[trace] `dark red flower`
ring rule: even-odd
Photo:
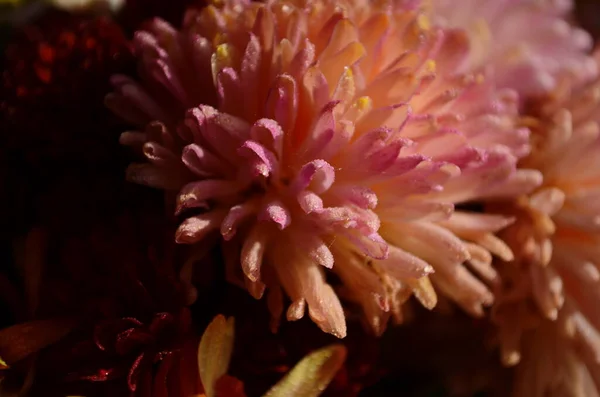
[[[109,90],[109,77],[116,73],[132,72],[134,65],[130,46],[120,27],[108,18],[69,14],[51,9],[29,25],[16,32],[5,50],[0,88],[0,156],[2,160],[3,216],[14,230],[30,224],[41,214],[56,213],[62,218],[68,218],[68,213],[73,207],[81,208],[84,203],[94,203],[84,207],[92,211],[79,211],[90,218],[105,203],[110,203],[116,189],[122,189],[123,170],[128,154],[118,144],[118,135],[124,127],[104,106],[104,97]]]
[[[0,110],[6,125],[2,133],[2,143],[7,147],[29,151],[28,156],[35,157],[34,153],[74,162],[73,155],[78,159],[85,159],[98,151],[93,148],[100,141],[105,143],[119,137],[110,133],[111,127],[121,127],[104,107],[103,100],[109,89],[109,77],[116,73],[131,72],[133,67],[131,49],[120,27],[108,18],[82,16],[51,10],[30,25],[18,31],[5,50],[4,69],[2,77]],[[65,159],[60,155],[69,155]]]
[[[0,357],[5,359],[11,367],[18,368],[32,355],[36,354],[36,374],[32,392],[47,395],[81,394],[88,395],[147,395],[157,376],[166,377],[179,358],[185,344],[197,338],[193,329],[189,308],[189,288],[180,282],[174,265],[174,245],[168,238],[173,231],[160,220],[160,206],[152,211],[129,211],[96,224],[90,229],[79,230],[79,235],[35,231],[44,238],[30,239],[38,244],[25,245],[23,265],[27,275],[23,283],[28,293],[29,309],[28,328],[22,324],[0,331],[1,338],[12,343],[0,343]],[[25,340],[32,346],[22,351],[15,351],[13,345],[22,345]],[[65,329],[64,319],[68,319],[67,335],[57,332]],[[34,258],[38,258],[39,266],[32,265]],[[39,282],[38,288],[26,288],[35,285]]]

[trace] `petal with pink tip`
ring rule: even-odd
[[[319,213],[323,211],[323,201],[318,195],[313,192],[307,191],[303,191],[297,194],[297,199],[299,204],[303,211],[307,214],[314,212]]]
[[[410,110],[408,106],[404,104],[399,104],[397,105],[389,106],[382,108],[378,108],[373,110],[366,115],[357,123],[356,127],[357,131],[362,132],[369,131],[383,126],[394,129],[398,129],[407,121]]]
[[[332,166],[327,162],[323,160],[314,160],[309,163],[304,165],[300,170],[296,178],[291,185],[292,192],[299,192],[308,189],[317,194],[322,194],[330,188],[334,182],[335,178],[335,172]]]
[[[176,155],[171,151],[166,148],[155,142],[148,142],[143,145],[142,151],[145,157],[153,164],[160,167],[167,167],[175,165],[178,163],[178,159]]]
[[[408,278],[418,279],[434,272],[433,267],[423,260],[397,247],[390,245],[389,248],[389,254],[386,259],[378,261],[377,264],[388,273],[399,280],[402,280]]]
[[[223,171],[229,168],[229,165],[198,144],[191,144],[184,147],[182,151],[182,161],[190,171],[201,177],[209,177],[222,176],[224,172]]]
[[[208,207],[207,200],[221,198],[237,193],[241,187],[235,182],[224,180],[214,180],[208,179],[189,183],[182,188],[177,197],[175,214],[177,215],[186,209],[204,207]]]
[[[273,221],[281,231],[291,224],[291,214],[281,201],[277,200],[273,200],[264,205],[263,209],[261,211],[258,215],[258,219],[262,221]]]
[[[253,34],[251,34],[242,59],[240,77],[241,75],[242,92],[257,92],[258,90],[257,84],[260,80],[259,79],[260,67],[262,59],[261,48],[258,38]],[[258,113],[258,101],[247,101],[245,112],[249,120],[255,119]]]
[[[276,120],[284,131],[292,132],[297,115],[298,101],[297,95],[296,80],[286,74],[278,76],[270,90],[265,107],[265,113],[267,117]]]
[[[305,235],[298,238],[297,242],[299,246],[308,253],[308,255],[315,263],[330,269],[334,266],[334,258],[328,246],[320,237],[313,235]]]
[[[267,177],[278,170],[278,160],[274,153],[269,150],[262,145],[254,141],[248,140],[238,149],[239,154],[250,160],[250,163],[254,171],[255,176],[261,175]]]
[[[219,72],[216,79],[217,83],[216,87],[219,98],[219,109],[223,112],[236,112],[237,109],[242,98],[240,98],[241,86],[241,82],[239,77],[233,68],[225,68]]]
[[[217,210],[188,218],[181,223],[177,230],[175,239],[177,243],[192,244],[201,240],[210,232],[218,229],[225,215],[225,213],[221,210]]]
[[[370,189],[365,187],[359,186],[343,186],[335,188],[335,193],[340,199],[345,200],[351,203],[356,205],[361,208],[366,209],[373,209],[377,206],[378,200],[377,194]]]
[[[235,164],[238,159],[237,150],[243,142],[232,136],[223,132],[217,125],[216,118],[218,114],[217,110],[209,106],[200,105],[202,106],[188,110],[184,124],[191,132],[194,142],[207,149],[221,158],[228,161],[231,164]]]
[[[389,128],[382,127],[367,132],[360,136],[342,154],[344,157],[345,163],[356,164],[358,159],[363,159],[376,150],[383,148],[393,132]]]
[[[364,165],[370,173],[377,174],[385,172],[388,169],[396,162],[401,150],[404,145],[400,140],[395,142],[389,143],[383,148],[375,152],[365,159],[366,163]]]
[[[269,119],[260,119],[251,127],[250,134],[251,138],[265,147],[273,151],[279,159],[280,157],[281,159],[283,147],[283,138],[284,134],[282,128],[275,120]]]
[[[289,74],[295,78],[300,79],[305,73],[312,64],[313,64],[315,56],[315,49],[314,44],[312,44],[308,38],[303,43],[302,48],[295,56],[290,64],[289,69]]]
[[[252,214],[256,211],[256,206],[254,202],[248,201],[241,204],[231,207],[228,213],[222,222],[220,230],[224,240],[228,241],[232,239],[234,236],[240,223],[242,222]]]
[[[365,236],[352,229],[344,229],[339,232],[346,237],[362,251],[366,255],[374,259],[382,260],[388,258],[389,247],[387,242],[377,233]]]
[[[250,281],[255,282],[260,279],[260,272],[263,259],[268,240],[268,232],[266,227],[260,223],[256,223],[247,236],[244,242],[241,253],[241,259],[242,269]]]

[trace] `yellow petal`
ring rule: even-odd
[[[72,319],[61,319],[39,320],[26,323],[19,324],[0,330],[0,353],[2,363],[11,365],[23,359],[56,342],[64,337],[72,330],[75,323]]]
[[[226,374],[230,360],[232,352],[234,340],[234,318],[227,319],[222,315],[217,315],[206,329],[201,339],[198,350],[198,362],[200,378],[207,397],[215,397],[215,386],[218,379],[222,376]]]
[[[279,382],[268,391],[264,397],[285,397],[289,396],[308,397],[315,397],[320,395],[331,381],[344,362],[347,354],[346,349],[343,345],[332,345],[314,352],[303,359]]]

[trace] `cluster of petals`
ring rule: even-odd
[[[241,0],[227,0],[187,14],[180,32],[159,19],[134,37],[140,63],[140,82],[121,75],[112,79],[117,90],[106,99],[109,106],[122,117],[142,128],[122,134],[121,142],[140,150],[148,161],[130,166],[127,176],[133,181],[166,190],[173,201],[176,215],[183,218],[175,239],[186,244],[204,243],[219,234],[230,279],[239,281],[257,299],[266,293],[275,328],[284,310],[284,293],[292,300],[285,315],[289,321],[302,318],[305,312],[325,331],[343,338],[346,332],[345,317],[339,296],[358,302],[374,332],[382,332],[391,314],[401,321],[401,304],[413,295],[428,309],[436,305],[437,290],[474,315],[483,315],[483,307],[493,302],[491,287],[498,281],[491,256],[512,260],[512,250],[493,234],[510,224],[512,217],[455,210],[454,205],[491,197],[514,197],[529,192],[542,181],[539,172],[526,169],[515,171],[517,160],[529,153],[529,130],[516,125],[518,97],[511,88],[498,89],[480,73],[461,73],[460,67],[473,49],[466,31],[434,27],[419,8],[405,1],[325,0],[254,3]]]
[[[600,80],[579,84],[567,77],[550,98],[540,105],[536,115],[528,121],[532,130],[532,154],[522,161],[524,165],[541,171],[544,176],[544,183],[531,194],[520,198],[507,209],[517,220],[504,233],[505,239],[515,254],[515,263],[503,264],[500,271],[506,286],[499,296],[493,315],[500,328],[500,340],[503,346],[504,360],[507,364],[514,364],[521,359],[521,346],[523,350],[522,379],[537,371],[536,382],[518,384],[518,395],[539,396],[551,394],[597,396],[600,390],[600,317],[597,305],[600,287]],[[551,366],[541,349],[561,355]]]
[[[598,72],[597,65],[588,54],[594,42],[587,32],[570,24],[566,19],[573,7],[572,0],[462,0],[459,7],[454,0],[432,0],[424,3],[433,16],[433,20],[443,26],[466,29],[472,49],[458,69],[462,71],[467,71],[488,69],[499,86],[512,88],[524,95],[538,95],[546,93],[557,85],[557,76],[568,72],[578,81],[584,81],[594,77]]]

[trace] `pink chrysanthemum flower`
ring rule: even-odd
[[[528,350],[524,354],[544,356],[528,358],[523,371],[538,371],[537,382],[519,396],[567,395],[572,396],[597,396],[600,389],[600,313],[597,306],[600,301],[600,131],[600,79],[581,86],[567,79],[531,121],[534,147],[530,156],[523,161],[523,165],[540,170],[544,176],[544,184],[530,195],[519,199],[509,211],[518,220],[503,233],[516,256],[514,263],[501,265],[500,272],[506,281],[493,315],[499,325],[504,359],[507,364],[516,364],[520,358],[520,346]],[[550,366],[548,358],[540,351],[543,347],[569,357]],[[537,328],[533,337],[526,332],[528,328]],[[528,342],[532,337],[536,340],[535,347]],[[585,374],[574,367],[585,369]],[[534,364],[536,369],[527,369]]]
[[[597,67],[588,54],[594,42],[588,33],[569,24],[566,19],[573,5],[571,0],[463,0],[458,3],[452,0],[430,0],[427,4],[436,22],[443,26],[462,28],[468,32],[471,51],[459,68],[461,72],[491,68],[498,86],[512,88],[525,95],[539,95],[547,92],[555,87],[557,75],[566,72],[572,73],[580,81],[593,77],[597,72]]]
[[[516,159],[528,153],[528,131],[516,127],[517,97],[512,91],[498,91],[480,75],[459,75],[455,70],[468,48],[463,32],[433,29],[421,14],[390,1],[306,1],[254,3],[233,0],[188,13],[181,32],[160,21],[136,34],[143,84],[121,76],[113,78],[118,91],[107,99],[109,105],[125,118],[141,126],[153,119],[144,132],[123,133],[122,143],[141,148],[149,163],[134,165],[129,169],[129,179],[176,193],[176,214],[186,216],[175,237],[179,243],[196,243],[220,231],[231,278],[241,278],[252,295],[260,298],[268,288],[268,303],[276,324],[283,311],[283,291],[292,299],[286,315],[289,320],[301,319],[307,306],[309,315],[324,331],[343,337],[346,332],[344,311],[329,278],[344,296],[359,302],[373,330],[381,333],[391,312],[400,317],[400,305],[413,293],[427,308],[436,305],[436,294],[428,276],[435,271],[433,285],[476,316],[494,299],[488,286],[497,279],[491,264],[492,253],[511,260],[511,250],[492,234],[511,223],[509,217],[453,212],[454,204],[497,195],[515,196],[528,191],[539,182],[539,174],[527,170],[515,172]],[[484,280],[469,272],[462,262],[467,262]]]

